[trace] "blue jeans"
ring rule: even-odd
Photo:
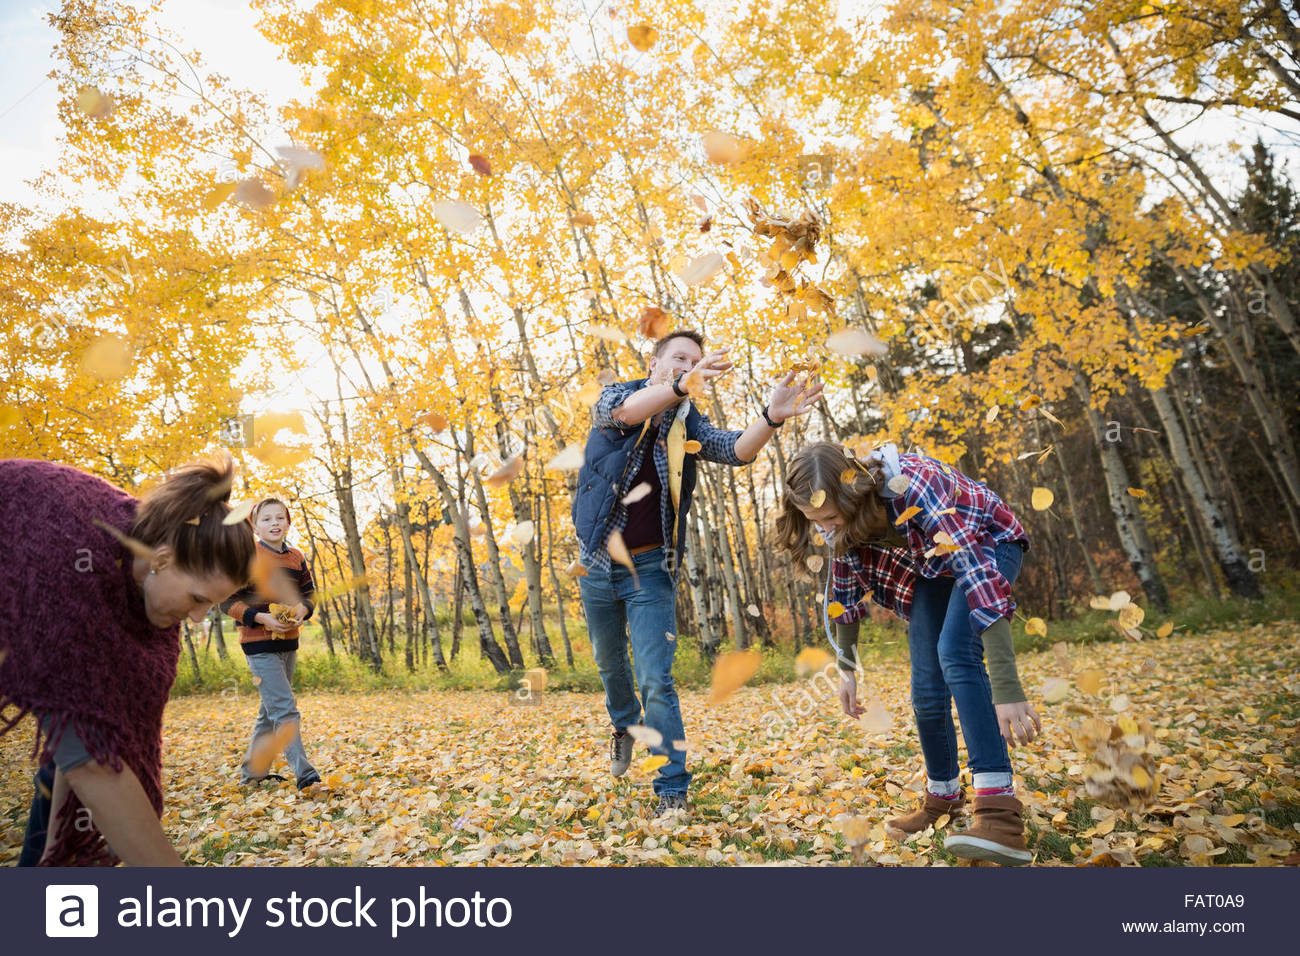
[[[640,723],[663,734],[663,744],[651,751],[669,758],[652,783],[655,794],[685,796],[691,776],[685,766],[685,751],[674,748],[671,742],[684,739],[684,731],[672,674],[676,643],[676,580],[663,565],[664,549],[660,547],[632,557],[640,583],[635,587],[630,570],[615,563],[608,572],[593,570],[578,580],[593,653],[606,695],[606,707],[615,732]],[[642,696],[639,701],[633,681],[633,669]],[[627,655],[630,632],[632,665]]]
[[[263,779],[252,774],[249,765],[256,741],[264,734],[271,733],[282,724],[292,721],[301,725],[301,718],[292,689],[292,679],[296,661],[296,651],[282,651],[246,655],[251,673],[259,678],[260,705],[247,753],[241,765],[241,783],[248,783],[255,779]],[[316,771],[306,756],[300,732],[295,734],[285,749],[284,755],[299,782]]]
[[[17,865],[21,867],[36,867],[44,853],[49,822],[52,811],[52,794],[55,778],[55,765],[52,761],[40,767],[34,779],[35,791],[29,814],[29,818],[22,851]]]
[[[930,579],[917,575],[908,632],[911,661],[911,684],[913,708],[928,776],[933,790],[956,792],[959,773],[957,743],[951,705],[955,699],[975,788],[1011,787],[1012,773],[1007,748],[1000,732],[984,660],[984,645],[970,618],[970,611],[965,592],[949,577]],[[986,551],[1009,583],[1016,581],[1024,554],[1019,543],[1006,542]]]

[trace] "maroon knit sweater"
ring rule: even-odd
[[[132,557],[122,544],[92,522],[98,519],[129,534],[138,502],[124,491],[73,468],[40,461],[0,460],[0,537],[8,551],[0,591],[0,735],[12,729],[29,712],[51,723],[44,737],[38,723],[33,755],[50,761],[63,733],[71,727],[95,761],[120,769],[124,763],[135,772],[159,817],[163,807],[161,783],[161,735],[163,712],[175,677],[179,653],[179,628],[156,629],[146,618],[142,592],[132,576]],[[55,864],[110,865],[117,863],[98,830],[87,824],[80,801],[71,791],[61,813],[59,831],[50,835],[49,857]]]

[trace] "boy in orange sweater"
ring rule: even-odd
[[[264,567],[254,581],[222,604],[222,610],[237,621],[241,648],[256,679],[261,701],[248,751],[241,766],[241,784],[284,777],[251,767],[257,739],[290,722],[300,725],[301,718],[291,686],[299,637],[299,625],[313,613],[314,582],[304,554],[284,542],[291,524],[287,507],[280,499],[268,498],[259,502],[249,517],[258,540],[258,563]],[[296,732],[284,752],[300,791],[321,781],[320,775],[306,757],[300,733]],[[297,604],[272,615],[270,596],[259,591],[259,582],[264,588],[271,578],[279,576],[299,596]]]

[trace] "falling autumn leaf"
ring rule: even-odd
[[[1025,633],[1027,634],[1046,637],[1047,629],[1045,621],[1041,618],[1037,617],[1032,617],[1025,623]]]
[[[900,526],[906,523],[908,520],[921,512],[921,508],[917,506],[910,506],[904,510],[894,522],[895,526]]]
[[[81,359],[81,367],[88,374],[101,381],[114,381],[123,377],[130,371],[134,358],[133,351],[124,339],[116,335],[103,335],[94,339],[87,348]]]
[[[644,337],[656,340],[660,339],[671,329],[672,315],[657,306],[647,306],[642,311],[638,320],[638,331]]]
[[[838,601],[831,601],[826,608],[827,614],[832,618],[837,618],[843,615],[847,609]]]
[[[883,702],[878,697],[873,697],[868,703],[864,712],[859,718],[859,723],[863,730],[870,734],[886,734],[891,730],[893,722],[891,714]]]
[[[711,162],[719,164],[732,164],[740,162],[744,156],[744,145],[741,140],[734,136],[720,131],[710,131],[703,134],[702,140],[706,156]]]
[[[1064,700],[1068,693],[1069,685],[1067,681],[1058,677],[1053,677],[1045,681],[1041,692],[1042,700],[1048,704],[1055,704]]]
[[[585,454],[583,445],[573,444],[566,447],[548,461],[544,467],[545,471],[573,471],[581,468],[585,460]]]
[[[1093,668],[1081,671],[1076,677],[1076,685],[1082,693],[1089,695],[1095,695],[1099,693],[1105,677],[1104,671]]]
[[[1156,633],[1157,637],[1162,638],[1168,637],[1174,631],[1174,625],[1172,621],[1167,621],[1158,627]]]
[[[632,557],[620,531],[614,530],[609,536],[606,545],[610,558],[615,562],[627,568],[631,573],[633,579],[634,587],[639,587],[638,575]]]
[[[239,181],[233,193],[233,200],[249,208],[257,210],[265,210],[274,204],[276,195],[259,180],[251,177]]]
[[[997,419],[1000,409],[999,405],[995,404],[990,406],[985,416],[985,422],[991,424]]]
[[[834,657],[821,647],[805,647],[795,658],[795,673],[799,678],[807,677],[822,671],[834,661]]]
[[[113,99],[93,86],[88,85],[78,88],[75,100],[77,107],[80,111],[94,119],[103,119],[111,115],[115,107]]]
[[[1144,610],[1138,605],[1129,603],[1120,609],[1118,619],[1121,626],[1126,629],[1137,628],[1142,622],[1145,616]]]
[[[622,504],[629,505],[641,500],[651,493],[653,489],[650,483],[646,482],[640,482],[629,491],[622,499]]]
[[[578,578],[588,576],[588,570],[580,561],[575,559],[565,569],[565,574],[573,578]]]
[[[530,520],[525,520],[514,525],[508,533],[508,537],[520,548],[526,547],[533,539],[535,532],[534,522]]]
[[[469,154],[468,161],[475,172],[482,176],[487,177],[491,176],[492,170],[491,164],[486,157],[477,153]]]
[[[1049,489],[1042,487],[1034,487],[1032,492],[1031,501],[1031,505],[1034,510],[1041,511],[1045,510],[1051,507],[1054,501],[1054,493]]]
[[[712,675],[712,687],[709,702],[716,705],[726,700],[757,673],[761,658],[757,650],[734,651],[721,654],[715,662]]]
[[[617,344],[629,344],[628,335],[620,329],[615,327],[601,324],[593,324],[588,326],[587,332],[594,337]]]
[[[442,415],[436,412],[429,412],[418,417],[416,421],[431,428],[435,434],[441,433],[447,429],[448,423],[446,418]]]
[[[1147,495],[1147,491],[1137,488],[1129,487],[1126,493],[1135,498],[1145,498]]]
[[[273,730],[258,736],[251,746],[247,759],[247,771],[251,777],[258,778],[265,776],[275,760],[293,741],[298,734],[299,722],[290,720],[281,724]]]
[[[249,499],[232,508],[223,518],[223,525],[234,525],[246,521],[250,516],[257,503],[257,499]]]
[[[480,214],[475,208],[460,200],[441,200],[433,204],[434,217],[449,231],[459,235],[466,236],[471,234],[478,228],[482,221]]]
[[[702,443],[697,440],[690,439],[683,442],[683,451],[688,454],[699,454],[702,449]]]
[[[805,564],[809,571],[815,574],[820,572],[824,565],[824,558],[820,555],[810,555],[805,558]]]
[[[661,747],[663,743],[663,736],[660,731],[639,724],[627,727],[626,732],[632,736],[635,741],[651,748]]]
[[[1115,592],[1110,595],[1108,603],[1108,610],[1117,611],[1131,603],[1131,597],[1128,591],[1121,590]]]
[[[820,507],[825,503],[827,495],[824,489],[818,488],[813,491],[809,500],[810,507],[815,509]]]
[[[689,286],[695,286],[703,284],[709,281],[725,268],[726,260],[720,253],[710,252],[694,258],[678,273],[683,283]]]
[[[664,755],[652,755],[641,762],[638,767],[640,773],[645,774],[649,774],[654,773],[669,762],[669,758]]]
[[[281,163],[285,170],[285,185],[290,190],[295,189],[301,181],[303,173],[307,171],[322,171],[326,168],[324,158],[314,150],[296,146],[279,146],[274,149],[280,157]]]
[[[522,455],[516,455],[508,460],[499,468],[484,479],[484,484],[488,487],[496,489],[505,486],[522,472],[524,465],[524,459]]]
[[[596,225],[596,218],[591,214],[584,211],[576,211],[570,215],[570,221],[575,225],[579,226],[592,227]]]
[[[658,38],[658,30],[649,24],[639,24],[627,27],[627,37],[631,45],[640,52],[644,53],[649,51],[654,45]]]
[[[846,357],[855,357],[861,355],[866,355],[878,357],[887,354],[888,349],[880,340],[865,330],[854,327],[846,327],[830,335],[825,341],[826,349]]]

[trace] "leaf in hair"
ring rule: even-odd
[[[220,480],[208,490],[206,497],[209,503],[228,499],[233,487],[234,471],[228,460],[226,466],[226,472],[222,475]]]
[[[106,531],[116,539],[136,557],[148,560],[154,558],[155,550],[137,539],[125,534],[117,528],[97,518],[92,521],[96,526]]]

